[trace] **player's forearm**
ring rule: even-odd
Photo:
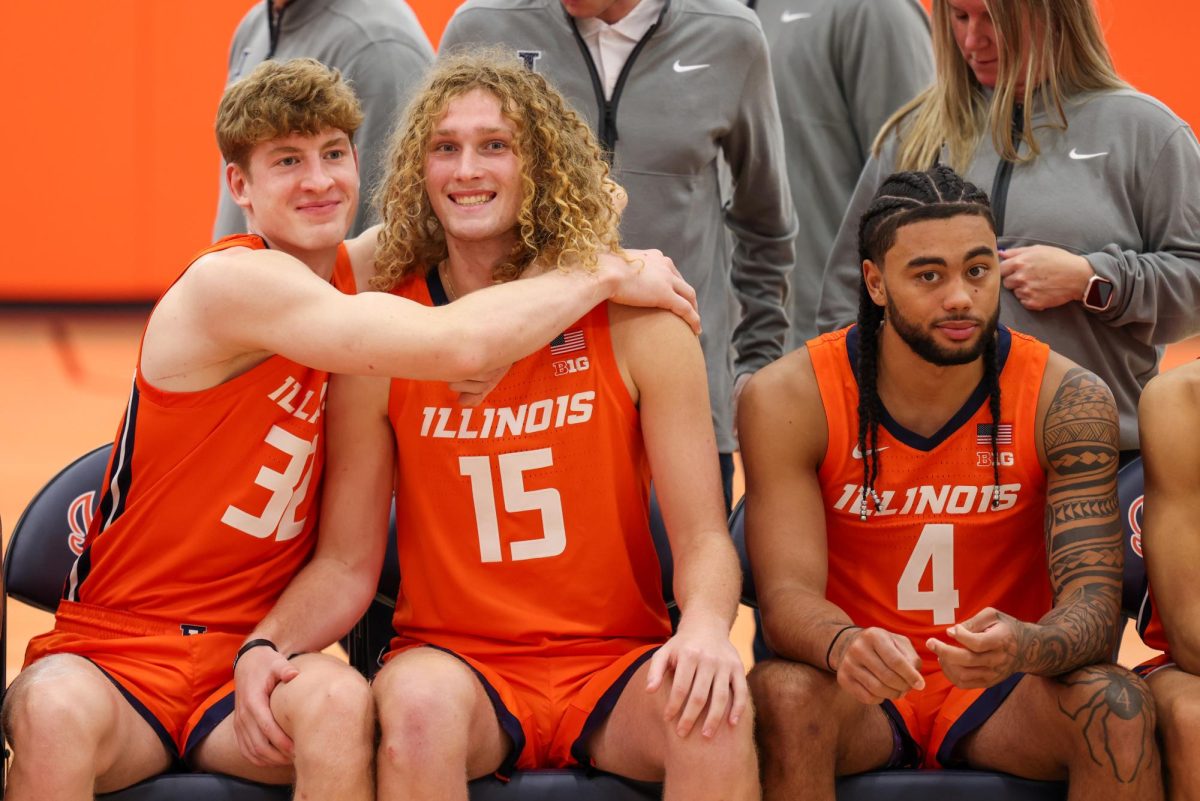
[[[246,639],[269,639],[281,654],[289,655],[322,650],[345,635],[365,612],[375,592],[376,580],[365,570],[357,570],[342,562],[330,559],[314,558],[293,579],[272,609]]]
[[[812,665],[822,669],[829,669],[828,656],[833,657],[833,664],[837,664],[837,657],[841,649],[849,640],[845,635],[850,632],[846,628],[857,625],[846,612],[817,593],[796,589],[778,591],[768,596],[760,592],[760,607],[766,644],[778,655],[783,658]]]
[[[310,318],[306,327],[330,332],[315,345],[302,350],[294,345],[277,350],[300,362],[341,374],[402,377],[414,380],[453,381],[471,379],[519,360],[547,343],[600,302],[611,296],[617,283],[615,269],[591,274],[579,269],[564,273],[559,271],[474,292],[447,306],[431,309],[380,292],[341,297],[336,304],[326,307],[326,317]]]
[[[543,346],[598,304],[608,299],[618,286],[618,272],[602,268],[594,273],[579,269],[565,271],[553,270],[533,278],[500,285],[467,295],[445,309],[455,317],[449,329],[457,333],[456,341],[471,354],[477,354],[481,360],[478,369],[482,372],[509,365]]]
[[[1084,586],[1058,604],[1037,623],[1022,623],[1017,628],[1016,667],[1018,671],[1045,676],[1059,675],[1086,665],[1110,660],[1115,644],[1119,614],[1119,592],[1109,584],[1094,583]]]
[[[703,620],[718,620],[729,630],[736,616],[741,584],[741,574],[736,554],[727,532],[714,530],[694,537],[695,545],[674,554],[674,590],[676,601],[681,613],[680,626],[686,621]]]

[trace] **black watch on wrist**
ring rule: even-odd
[[[1107,311],[1112,301],[1114,287],[1111,281],[1098,275],[1093,275],[1087,283],[1081,303],[1087,309],[1094,312],[1102,312]]]

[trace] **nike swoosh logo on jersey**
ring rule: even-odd
[[[677,73],[684,73],[707,68],[712,65],[708,64],[682,65],[679,60],[676,60],[673,65],[673,70]]]
[[[852,458],[856,460],[861,460],[864,454],[860,449],[859,445],[856,444],[852,451]],[[875,453],[879,453],[891,446],[884,446],[876,449],[868,449],[867,454]]]
[[[797,12],[783,11],[781,18],[782,23],[788,23],[803,19],[807,19],[812,17],[812,13],[808,12]]]
[[[1108,155],[1108,151],[1093,153],[1080,153],[1073,147],[1069,154],[1069,157],[1074,160],[1086,160]]]

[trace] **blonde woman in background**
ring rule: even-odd
[[[825,270],[818,320],[819,329],[826,332],[855,319],[860,266],[856,253],[857,223],[882,179],[892,171],[925,169],[936,162],[946,163],[989,192],[994,211],[1004,280],[1001,317],[1010,327],[1036,336],[1073,361],[1096,372],[1113,390],[1120,411],[1122,461],[1138,447],[1137,402],[1142,388],[1156,374],[1164,346],[1200,332],[1200,243],[1196,234],[1200,220],[1200,148],[1189,126],[1158,100],[1134,90],[1117,75],[1090,0],[932,0],[936,81],[884,125],[847,212]]]

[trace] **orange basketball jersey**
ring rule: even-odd
[[[179,624],[183,632],[249,630],[264,616],[312,551],[324,450],[324,405],[328,375],[276,355],[218,386],[195,392],[167,392],[151,386],[140,372],[140,356],[126,413],[119,427],[99,506],[88,530],[84,550],[69,575],[64,590],[64,599]],[[332,283],[343,292],[354,292],[354,280],[347,252],[340,247]],[[196,256],[233,247],[265,248],[265,242],[255,235],[229,236]]]
[[[828,445],[819,472],[828,535],[828,599],[845,610],[856,624],[881,627],[911,637],[928,673],[938,670],[937,661],[924,645],[929,636],[951,642],[944,629],[991,606],[1025,621],[1038,621],[1053,605],[1044,544],[1045,477],[1035,442],[1037,397],[1049,354],[1046,344],[1001,327],[998,333],[998,357],[1000,361],[1001,418],[994,427],[982,383],[941,431],[928,439],[903,428],[885,413],[878,434],[879,473],[875,485],[880,507],[868,500],[866,521],[860,518],[864,460],[858,442],[858,387],[855,375],[858,329],[853,327],[812,339],[808,346],[828,422]],[[999,504],[993,509],[992,437],[997,437],[1000,483]]]
[[[666,641],[670,631],[648,519],[649,471],[636,409],[618,370],[610,339],[607,306],[602,304],[567,329],[552,344],[517,362],[479,408],[462,408],[446,384],[397,380],[391,383],[389,411],[398,450],[396,509],[401,586],[393,622],[400,635],[395,647],[418,642],[434,644],[465,655],[579,653],[622,655],[636,645]],[[446,301],[435,271],[404,283],[395,293],[428,305]]]

